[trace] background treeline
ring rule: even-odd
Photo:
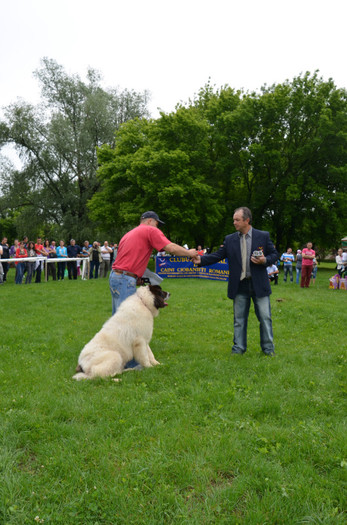
[[[244,204],[253,210],[255,227],[269,230],[279,250],[291,245],[295,248],[310,240],[323,251],[335,248],[346,233],[347,145],[347,91],[337,88],[332,80],[325,81],[316,73],[307,73],[284,83],[263,88],[258,92],[237,91],[228,86],[216,89],[208,83],[194,99],[169,114],[162,113],[158,119],[150,119],[147,108],[148,94],[104,89],[100,86],[100,78],[95,71],[89,71],[87,84],[76,76],[70,77],[52,60],[44,59],[42,69],[35,73],[42,86],[42,104],[36,108],[20,101],[8,107],[0,127],[0,144],[15,144],[23,163],[22,170],[15,170],[5,163],[1,165],[0,235],[22,234],[84,239],[102,237],[117,241],[122,233],[138,223],[140,212],[154,208],[166,222],[165,232],[175,242],[217,247],[226,235],[233,231],[232,216],[234,208]]]

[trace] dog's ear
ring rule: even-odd
[[[161,288],[159,285],[149,285],[150,290],[153,294],[154,295],[155,295],[161,292],[162,289]]]

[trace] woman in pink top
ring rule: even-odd
[[[306,287],[308,288],[310,283],[311,275],[313,267],[313,260],[315,257],[315,252],[312,248],[312,243],[308,242],[306,246],[302,251],[302,267],[301,286],[302,288]]]

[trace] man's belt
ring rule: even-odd
[[[117,269],[114,269],[114,272],[118,274],[121,274],[129,276],[136,279],[138,278],[137,275],[131,272],[121,270]]]

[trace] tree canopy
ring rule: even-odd
[[[11,144],[15,146],[22,162],[22,168],[16,170],[3,163],[0,166],[1,185],[0,212],[2,218],[12,217],[19,232],[33,235],[39,232],[43,234],[73,236],[79,239],[92,234],[94,227],[88,217],[87,202],[98,189],[100,183],[96,177],[97,162],[96,147],[105,144],[114,144],[114,132],[127,120],[148,115],[147,106],[148,94],[125,90],[120,92],[116,89],[103,89],[100,84],[101,78],[98,72],[92,69],[88,70],[86,82],[76,75],[69,75],[53,60],[44,57],[41,68],[34,73],[41,86],[42,102],[36,107],[22,101],[14,103],[5,109],[5,117],[0,123],[0,145]]]
[[[135,224],[143,210],[154,209],[165,218],[167,232],[174,240],[215,246],[222,242],[225,235],[233,231],[232,220],[233,210],[239,206],[249,206],[253,212],[255,227],[269,230],[279,250],[289,245],[298,246],[310,240],[324,248],[335,247],[346,230],[347,134],[347,98],[345,89],[337,89],[332,80],[325,81],[316,74],[307,73],[278,85],[264,86],[259,93],[245,93],[226,86],[216,90],[208,83],[194,100],[155,120],[136,119],[122,125],[116,133],[114,145],[103,145],[98,151],[100,188],[94,195],[89,204],[94,220],[106,223],[108,227]]]
[[[0,198],[0,228],[15,229],[20,233],[85,238],[98,232],[116,239],[129,228],[137,224],[141,213],[152,208],[166,221],[165,232],[175,242],[217,247],[225,235],[235,230],[232,223],[233,209],[247,205],[253,212],[255,227],[269,230],[278,248],[298,247],[310,240],[323,249],[335,248],[346,234],[347,144],[347,90],[337,88],[332,80],[324,81],[316,72],[303,74],[290,81],[261,88],[259,92],[236,91],[227,85],[217,89],[209,83],[188,103],[179,105],[169,114],[161,113],[159,119],[150,119],[147,110],[148,94],[102,88],[100,74],[91,68],[85,82],[76,75],[69,75],[54,61],[46,58],[35,74],[42,88],[42,102],[36,107],[21,101],[8,106],[0,126],[0,146],[11,144],[15,146],[22,161],[22,168],[16,170],[0,158],[1,193]]]

